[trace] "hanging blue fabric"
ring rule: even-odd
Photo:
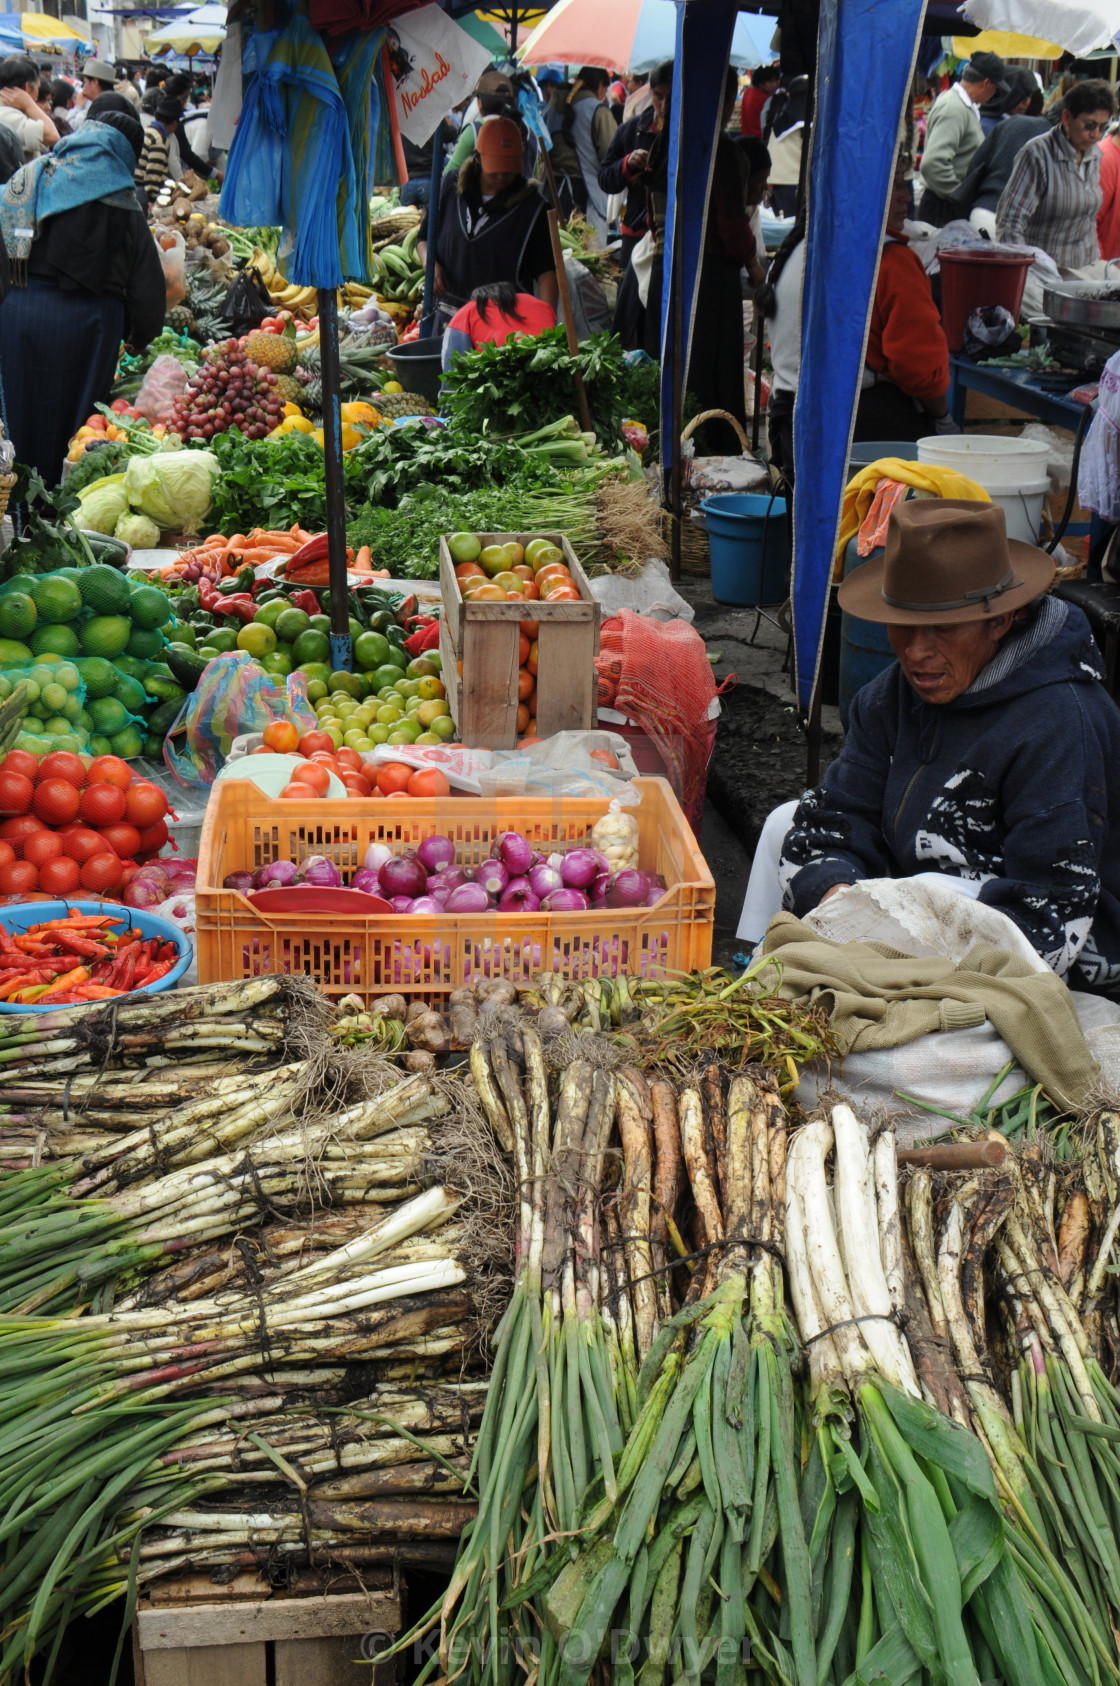
[[[371,185],[371,160],[377,124],[374,70],[386,32],[382,29],[350,35],[335,45],[330,55],[346,112],[352,165],[348,180],[339,184],[338,221],[342,269],[346,278],[370,283],[372,278],[369,200]]]

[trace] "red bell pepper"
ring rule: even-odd
[[[299,608],[309,615],[314,615],[320,612],[319,600],[315,592],[309,589],[303,589],[292,594],[291,599],[292,606]]]

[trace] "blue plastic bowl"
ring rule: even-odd
[[[26,932],[32,925],[65,917],[74,909],[95,915],[104,913],[123,918],[124,926],[140,930],[143,936],[176,941],[180,948],[180,959],[164,976],[129,993],[158,993],[174,987],[191,963],[193,948],[188,938],[172,923],[149,912],[124,906],[118,902],[82,899],[67,901],[41,901],[0,907],[0,922],[9,933]],[[0,1001],[0,1012],[12,1014],[29,1014],[65,1010],[52,1003],[14,1004]],[[127,994],[110,999],[126,1001]],[[90,1008],[106,1003],[90,1002]]]

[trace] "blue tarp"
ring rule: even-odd
[[[923,0],[832,0],[821,12],[802,318],[801,369],[794,421],[794,452],[797,469],[794,511],[793,615],[797,693],[804,708],[811,703],[819,663],[842,496],[894,157],[922,26]],[[874,96],[868,78],[868,44],[874,43]],[[695,7],[706,15],[716,7]]]

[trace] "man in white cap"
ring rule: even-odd
[[[80,103],[69,118],[72,132],[85,121],[89,105],[102,94],[114,90],[117,80],[117,73],[112,65],[97,59],[91,59],[82,68]]]

